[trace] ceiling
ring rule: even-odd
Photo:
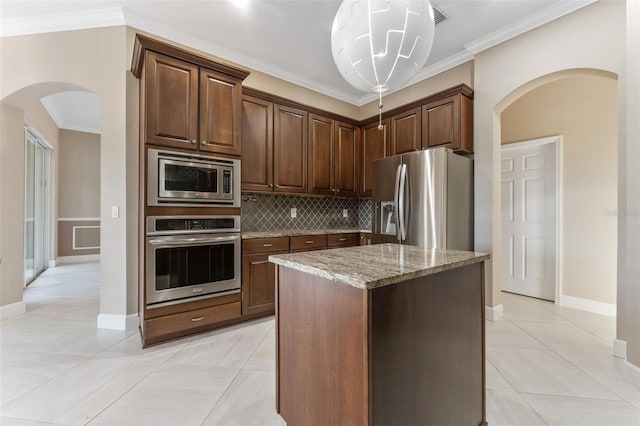
[[[0,4],[0,35],[4,36],[126,24],[211,54],[246,67],[257,70],[359,106],[374,100],[376,95],[358,91],[349,85],[340,75],[333,61],[330,40],[332,21],[341,2],[337,0],[184,0],[142,1],[138,0],[66,1],[51,0],[47,1],[2,0]],[[433,48],[425,66],[411,84],[473,59],[474,54],[594,2],[590,0],[433,0],[432,4],[448,18],[436,26]],[[65,116],[64,109],[73,103],[60,103],[54,97],[49,101]]]

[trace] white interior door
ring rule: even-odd
[[[557,183],[557,143],[540,144],[533,141],[503,146],[501,156],[501,187],[502,239],[502,290],[552,301],[555,300],[557,280]]]

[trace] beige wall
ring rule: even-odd
[[[106,28],[3,38],[0,62],[0,98],[4,105],[12,105],[22,109],[44,96],[63,90],[88,90],[101,96],[102,105],[101,174],[101,249],[102,253],[100,313],[106,315],[127,315],[127,308],[127,266],[126,223],[128,219],[137,221],[137,217],[127,218],[126,213],[126,123],[125,118],[126,96],[125,77],[131,59],[127,56],[126,27]],[[119,218],[111,218],[111,208],[118,205],[122,214]],[[21,271],[23,266],[21,261],[8,267]],[[2,286],[19,286],[18,282],[7,282],[3,281]],[[14,222],[7,220],[7,226],[15,226]],[[21,148],[11,147],[12,152]],[[5,225],[5,216],[0,218]],[[3,206],[6,199],[3,193]],[[10,242],[20,244],[18,240]]]
[[[625,53],[625,38],[624,34],[625,6],[623,2],[600,1],[513,39],[477,54],[474,63],[474,131],[475,171],[475,248],[479,251],[486,251],[493,254],[487,268],[487,305],[497,307],[500,303],[500,274],[492,271],[501,271],[500,223],[499,166],[501,133],[499,115],[507,106],[528,91],[545,83],[572,74],[591,73],[591,69],[608,71],[617,74],[624,73]],[[624,109],[619,102],[620,123],[624,122]],[[624,135],[620,134],[620,143],[623,143]],[[619,94],[625,90],[620,85]],[[602,22],[609,23],[605,27]]]
[[[557,135],[562,135],[563,176],[562,199],[563,210],[562,257],[563,273],[561,278],[563,294],[610,304],[616,304],[617,232],[617,191],[618,181],[617,158],[617,81],[609,78],[585,75],[555,81],[539,87],[527,93],[504,110],[501,117],[502,144]]]
[[[463,83],[473,88],[473,60],[463,64],[403,89],[383,97],[383,111],[387,111],[433,94],[457,85]],[[359,110],[359,119],[362,120],[369,118],[378,114],[378,107],[379,101],[377,100],[362,106]]]
[[[100,135],[96,134],[60,129],[60,147],[59,162],[60,166],[59,179],[59,201],[58,212],[60,218],[79,217],[100,217]]]
[[[628,1],[626,5],[626,74],[623,75],[622,84],[626,89],[627,96],[623,98],[626,109],[626,122],[621,127],[621,132],[626,132],[626,142],[621,144],[619,160],[620,167],[619,214],[618,308],[617,325],[617,337],[627,343],[627,360],[640,368],[640,196],[640,105],[640,44],[640,2]],[[640,374],[638,370],[626,369],[625,377],[640,388]]]
[[[23,238],[24,224],[24,116],[23,110],[0,104],[0,252],[0,307],[21,302],[24,279],[24,242]]]
[[[91,133],[60,129],[59,134],[59,154],[58,227],[58,250],[59,256],[70,256],[98,254],[100,243],[99,227],[100,205],[100,135]]]

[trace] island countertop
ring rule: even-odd
[[[431,249],[413,246],[393,244],[378,244],[373,245],[306,252],[275,255],[269,256],[269,261],[279,265],[361,289],[368,290],[480,262],[489,259],[489,255],[483,253],[444,249]]]

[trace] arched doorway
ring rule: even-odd
[[[502,148],[511,143],[559,135],[563,138],[559,161],[564,176],[560,175],[558,201],[563,208],[558,212],[558,244],[557,304],[590,311],[615,317],[617,240],[617,131],[617,111],[618,97],[617,76],[609,72],[592,69],[574,69],[556,72],[528,82],[511,93],[496,106],[495,112],[498,117]],[[507,252],[511,245],[506,244],[502,243],[502,275],[515,272]],[[503,208],[506,201],[504,195],[499,192]],[[594,246],[603,247],[596,252],[592,250]],[[525,244],[520,242],[515,247]]]

